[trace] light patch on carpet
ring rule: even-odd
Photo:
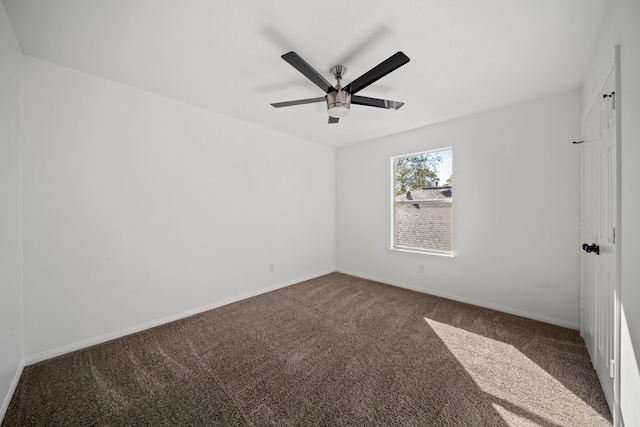
[[[527,419],[529,424],[524,425],[557,425],[547,420],[553,419],[566,421],[570,425],[591,425],[595,421],[607,424],[607,420],[556,379],[512,345],[470,332],[464,329],[430,319],[425,317],[424,319],[446,346],[481,390],[485,392],[493,405],[501,407],[500,414],[511,425],[518,426],[522,425],[521,418]],[[511,410],[505,409],[503,403],[507,403]]]
[[[542,424],[532,421],[524,416],[521,416],[510,411],[497,404],[493,403],[492,406],[496,411],[503,419],[509,426],[528,427],[540,427]]]

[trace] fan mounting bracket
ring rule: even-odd
[[[338,80],[341,80],[347,72],[347,68],[345,66],[341,65],[336,65],[330,69],[331,74]]]

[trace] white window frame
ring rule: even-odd
[[[420,151],[412,153],[398,155],[390,158],[390,240],[389,250],[411,253],[424,254],[448,257],[455,257],[454,249],[453,245],[454,241],[453,236],[454,231],[453,216],[453,203],[452,206],[452,220],[451,237],[452,243],[451,251],[440,251],[432,249],[425,249],[412,247],[396,246],[396,226],[395,207],[396,203],[395,184],[395,163],[396,159],[450,150],[453,152],[453,146],[448,146],[435,149]],[[444,202],[452,203],[452,200]],[[428,202],[419,202],[422,203],[430,203]]]

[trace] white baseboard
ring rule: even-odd
[[[325,271],[284,282],[255,291],[186,311],[105,334],[56,348],[32,355],[27,355],[22,366],[29,365],[78,350],[148,329],[213,309],[285,287],[331,273],[335,271],[357,277],[432,295],[462,302],[556,325],[578,330],[580,326],[576,323],[532,313],[457,295],[426,288],[419,287],[400,282],[345,270],[339,269]]]
[[[338,269],[337,272],[346,274],[366,279],[419,292],[449,299],[482,307],[511,314],[560,326],[572,329],[579,330],[579,324],[560,319],[520,310],[496,304],[492,304],[485,301],[478,300],[427,288],[424,288],[399,282],[350,271]]]
[[[334,272],[336,270],[329,270],[299,278],[267,287],[260,290],[239,295],[235,297],[213,303],[193,309],[163,317],[158,319],[84,340],[35,354],[26,356],[25,362],[26,366],[36,363],[111,340],[135,333],[210,310],[249,298],[266,293]]]
[[[0,408],[0,424],[1,424],[5,416],[12,398],[16,389],[21,376],[23,371],[26,364],[24,357],[21,361],[15,374],[9,389]]]

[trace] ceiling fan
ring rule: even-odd
[[[338,123],[340,118],[345,116],[349,113],[351,104],[361,105],[396,110],[403,106],[403,102],[392,101],[355,95],[360,91],[386,75],[409,62],[411,60],[402,52],[398,52],[342,88],[341,80],[347,72],[346,66],[338,65],[332,67],[330,71],[337,81],[336,86],[332,85],[296,53],[292,51],[282,55],[282,58],[324,91],[326,95],[322,97],[303,99],[270,104],[276,108],[326,101],[329,118],[327,123]]]

